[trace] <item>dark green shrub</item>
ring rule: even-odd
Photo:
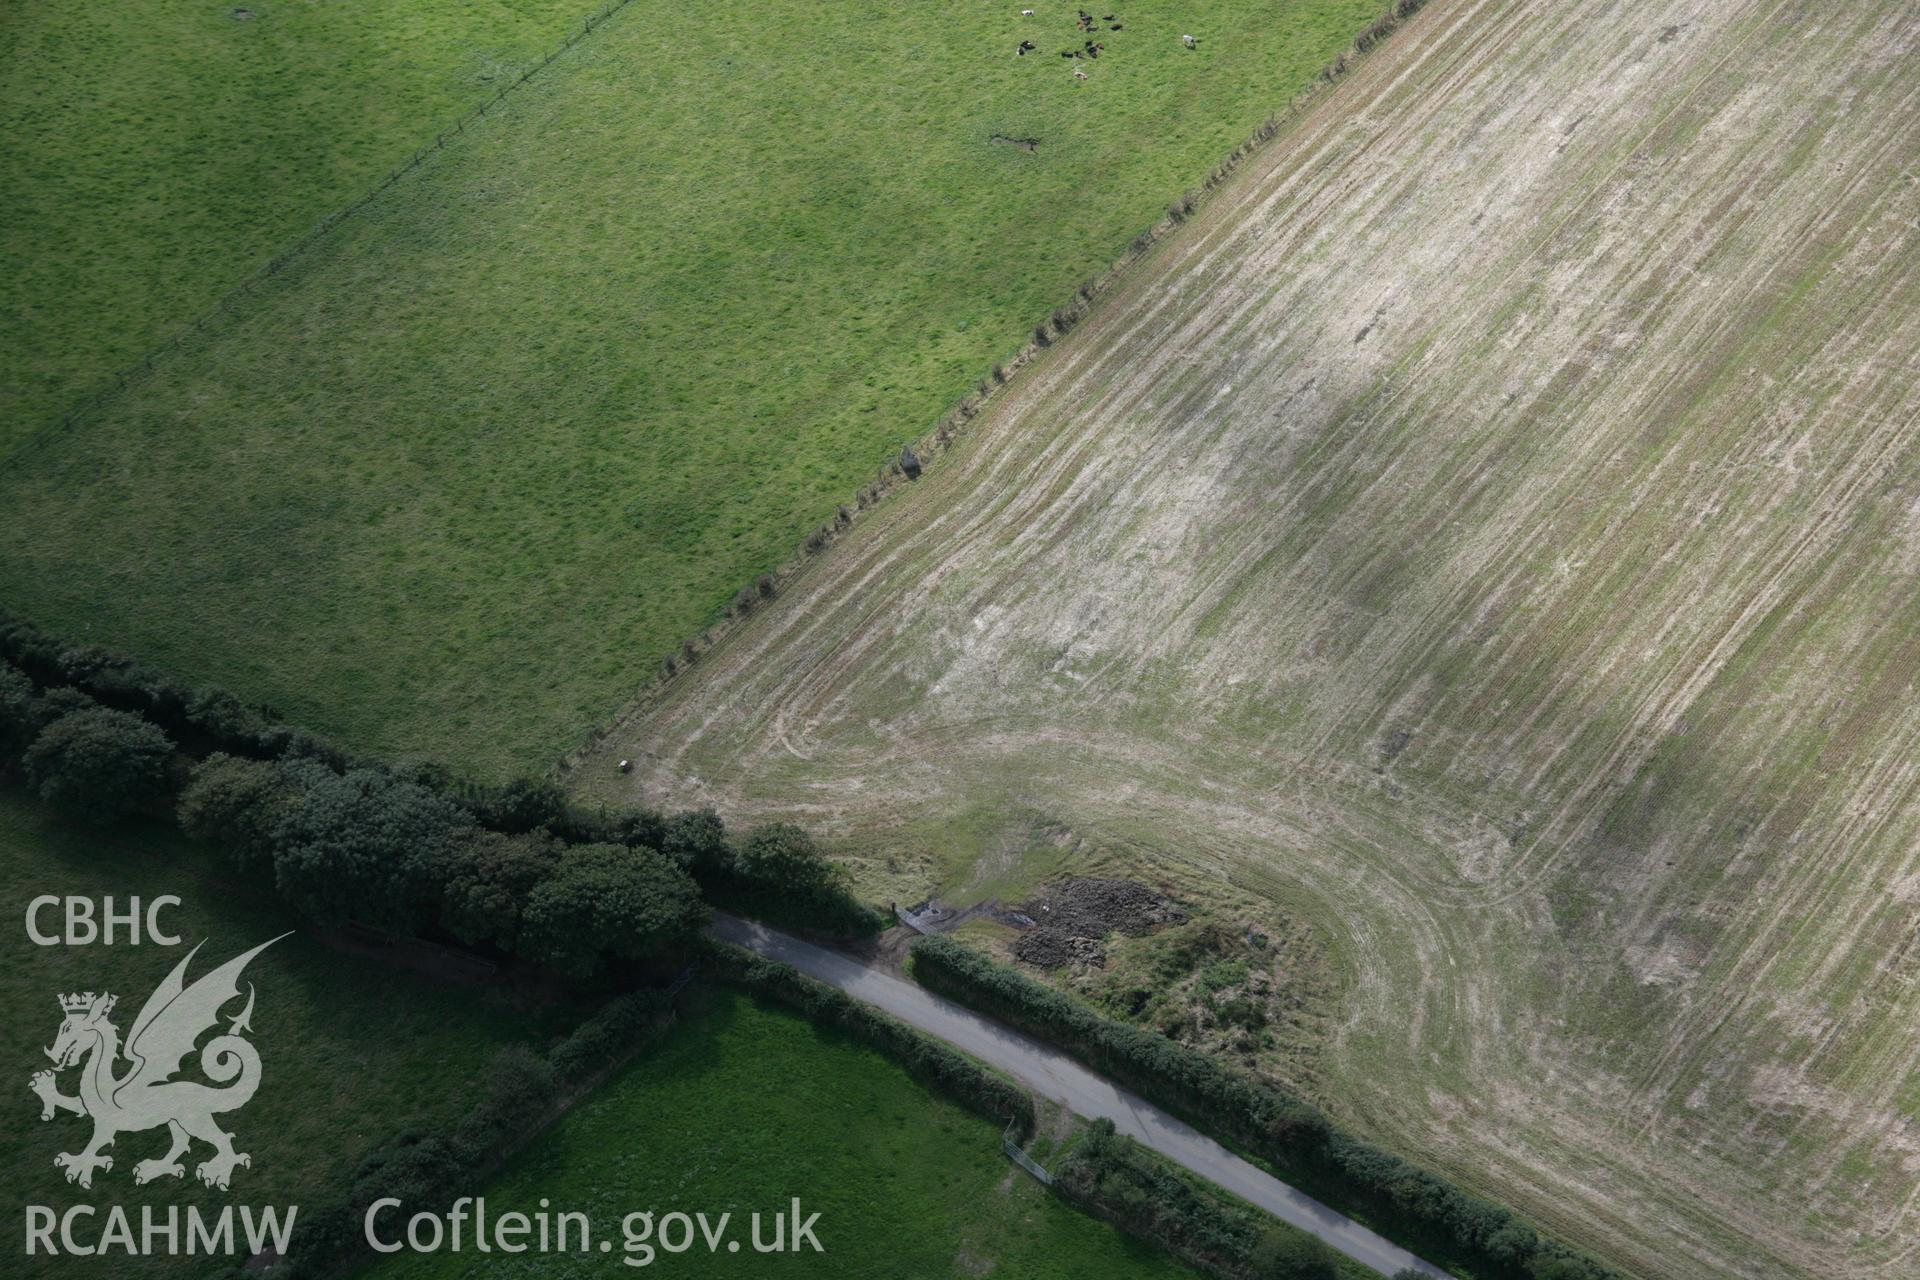
[[[750,831],[734,852],[731,877],[718,880],[713,889],[723,901],[730,897],[743,909],[762,917],[837,936],[868,936],[886,924],[883,915],[853,898],[844,870],[822,855],[808,833],[793,824],[766,824]]]
[[[1335,1253],[1319,1239],[1292,1228],[1275,1228],[1265,1232],[1250,1256],[1251,1274],[1259,1280],[1336,1280],[1337,1262]]]
[[[672,1002],[663,991],[641,991],[616,997],[577,1027],[548,1057],[558,1081],[569,1084],[578,1082],[613,1064],[627,1051],[659,1030]]]
[[[732,872],[732,850],[722,821],[712,809],[678,813],[665,821],[658,848],[702,884]]]
[[[521,943],[524,954],[563,973],[578,977],[593,976],[612,959],[638,959],[694,937],[709,915],[694,882],[665,856],[650,850],[605,844],[573,847],[564,853],[553,873],[535,887],[528,896],[521,915]]]
[[[138,716],[95,706],[64,714],[40,731],[25,754],[24,762],[29,782],[44,801],[71,814],[98,822],[109,822],[135,810],[156,807],[166,800],[172,745],[161,731]]]
[[[739,844],[733,860],[733,873],[762,893],[811,899],[828,897],[840,891],[843,878],[839,868],[822,857],[808,832],[790,823],[775,823],[754,827]]]
[[[557,784],[547,779],[524,776],[497,786],[468,785],[461,797],[483,826],[509,834],[518,834],[549,826],[561,816],[566,806],[565,793]]]
[[[1098,1069],[1157,1101],[1259,1149],[1285,1152],[1290,1157],[1317,1146],[1328,1134],[1327,1120],[1312,1106],[1236,1074],[1203,1053],[1183,1047],[1155,1033],[1108,1020],[1067,997],[946,937],[916,939],[912,952],[916,979],[1067,1049]]]
[[[193,693],[185,702],[183,714],[187,723],[216,744],[230,747],[243,744],[257,746],[262,736],[271,726],[261,713],[243,703],[227,690],[214,688]]]
[[[1508,1211],[1332,1127],[1317,1109],[1228,1069],[1207,1056],[1145,1030],[1110,1021],[1059,992],[946,937],[919,938],[912,947],[913,975],[926,985],[1062,1047],[1100,1071],[1221,1136],[1239,1142],[1278,1165],[1310,1175],[1320,1195],[1331,1190],[1355,1205],[1364,1203],[1391,1217],[1402,1229],[1499,1277],[1534,1276],[1543,1265],[1561,1267],[1567,1280],[1613,1280],[1613,1273],[1556,1243],[1545,1241]]]
[[[1522,1263],[1530,1259],[1538,1252],[1540,1243],[1537,1233],[1525,1223],[1509,1219],[1506,1223],[1483,1236],[1487,1255],[1500,1262],[1510,1264]]]
[[[182,830],[192,838],[225,849],[242,871],[272,867],[275,833],[295,801],[295,789],[277,764],[217,753],[196,765],[176,804],[176,818]]]
[[[640,808],[609,810],[604,807],[590,810],[567,805],[548,825],[555,836],[570,844],[617,843],[659,850],[664,848],[667,823],[657,811]]]
[[[456,938],[470,945],[490,945],[512,954],[521,950],[522,909],[536,888],[557,870],[564,845],[540,831],[510,835],[471,826],[451,832],[441,862],[441,892],[440,925]]]
[[[247,705],[223,689],[191,689],[97,646],[63,646],[23,619],[0,608],[0,657],[11,661],[43,689],[70,684],[94,702],[145,717],[189,752],[224,751],[232,754],[265,757],[278,754],[274,744],[300,732],[275,725],[265,712]],[[335,747],[326,749],[337,765],[345,758]]]
[[[320,923],[332,925],[354,920],[407,935],[415,932],[430,918],[437,899],[437,882],[452,830],[471,824],[471,816],[444,795],[377,769],[358,768],[339,775],[315,759],[285,761],[281,767],[295,794],[274,834],[274,869],[278,891],[291,905]]]
[[[482,1097],[454,1127],[447,1144],[461,1177],[504,1154],[524,1141],[556,1107],[559,1095],[556,1073],[548,1061],[524,1046],[510,1046],[497,1052],[482,1083]]]
[[[1279,1268],[1289,1264],[1294,1251],[1305,1248],[1304,1262],[1318,1260],[1310,1246],[1319,1243],[1230,1196],[1116,1133],[1111,1120],[1095,1120],[1056,1171],[1056,1188],[1065,1197],[1133,1234],[1145,1238],[1210,1274],[1229,1277],[1291,1277],[1292,1273]],[[1301,1271],[1302,1280],[1315,1272]]]
[[[78,688],[63,685],[41,691],[30,712],[34,736],[56,721],[72,713],[98,709],[100,705]]]
[[[38,723],[37,706],[39,701],[36,688],[28,677],[10,663],[0,662],[0,768],[9,768],[18,762],[42,726]]]

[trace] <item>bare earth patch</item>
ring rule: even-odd
[[[1036,846],[978,816],[1059,823],[1129,879],[1256,895],[1317,927],[1340,990],[1311,1087],[1341,1119],[1647,1276],[1889,1277],[1920,1266],[1920,489],[1920,13],[1908,2],[1439,0],[1252,163],[1111,301],[1036,364],[961,445],[807,568],[786,595],[583,762],[577,785],[610,795],[802,821],[905,868],[951,865],[943,818],[985,857]]]
[[[1013,946],[1013,954],[1022,961],[1045,969],[1075,962],[1104,965],[1104,941],[1109,933],[1144,934],[1159,926],[1186,921],[1188,913],[1175,902],[1133,881],[1082,877],[1063,881],[1022,906],[1021,915],[1032,923],[1022,930]]]

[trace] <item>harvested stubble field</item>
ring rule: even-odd
[[[385,754],[427,753],[485,775],[542,767],[611,715],[748,581],[777,565],[943,411],[1296,91],[1372,17],[1379,0],[1229,0],[1197,17],[1169,0],[1140,0],[1091,62],[1057,56],[1086,39],[1063,4],[1023,20],[1016,9],[774,1],[736,9],[635,0],[174,355],[75,428],[36,436],[0,468],[0,595],[47,626],[138,654],[143,661],[271,703],[292,719]],[[1014,57],[1023,33],[1045,43],[1036,57]],[[1039,139],[1034,152],[992,143],[995,136]],[[1204,40],[1190,51],[1178,39],[1197,22]]]
[[[992,853],[991,811],[1054,823],[1149,880],[1229,881],[1313,922],[1329,945],[1342,1000],[1308,1088],[1344,1120],[1648,1277],[1897,1277],[1920,1267],[1920,697],[1920,15],[1906,2],[1439,0],[1267,150],[928,474],[802,573],[789,595],[635,715],[577,775],[587,790],[806,821],[908,868],[951,861],[933,833],[950,816]]]

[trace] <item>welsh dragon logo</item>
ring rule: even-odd
[[[238,978],[248,962],[280,937],[249,950],[187,985],[184,978],[199,945],[174,968],[142,1006],[123,1045],[111,1017],[117,997],[89,992],[60,996],[63,1019],[54,1044],[45,1051],[55,1067],[35,1073],[28,1084],[41,1100],[43,1122],[63,1111],[93,1119],[93,1138],[81,1151],[53,1157],[69,1181],[90,1188],[95,1171],[110,1171],[114,1160],[103,1153],[120,1134],[166,1126],[170,1135],[170,1148],[160,1157],[138,1161],[133,1171],[137,1185],[162,1177],[184,1177],[182,1159],[195,1139],[214,1147],[214,1154],[195,1168],[201,1183],[225,1190],[236,1167],[250,1165],[250,1156],[234,1150],[233,1139],[213,1118],[242,1108],[256,1093],[261,1071],[259,1054],[243,1033],[250,1033],[255,994],[249,982],[245,1008],[200,1049],[199,1069],[219,1087],[174,1078],[204,1032],[217,1026],[222,1008],[239,996]],[[62,1095],[55,1075],[79,1065],[78,1095]],[[132,1064],[116,1075],[121,1058]]]

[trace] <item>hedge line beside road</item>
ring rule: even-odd
[[[925,985],[1062,1048],[1106,1074],[1223,1139],[1234,1142],[1302,1182],[1314,1194],[1360,1215],[1446,1264],[1451,1261],[1500,1280],[1621,1280],[1618,1274],[1564,1244],[1543,1237],[1513,1213],[1336,1128],[1313,1105],[1226,1068],[1212,1058],[1152,1032],[1107,1019],[1052,988],[945,936],[916,939],[911,952],[914,977]]]
[[[709,939],[702,970],[749,991],[788,1004],[812,1020],[841,1028],[900,1063],[917,1081],[950,1095],[975,1111],[1009,1127],[1018,1140],[1032,1134],[1035,1124],[1035,1103],[1028,1091],[930,1036],[783,963],[763,958],[742,948]]]

